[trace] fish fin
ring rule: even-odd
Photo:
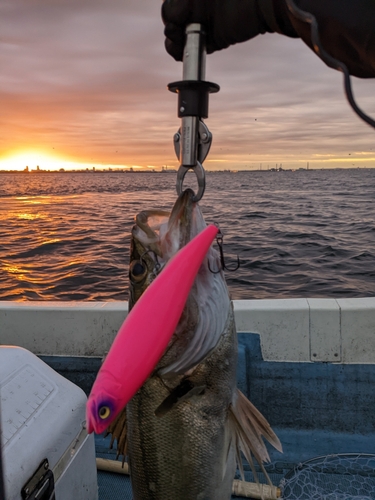
[[[174,388],[171,392],[158,407],[155,411],[155,416],[161,417],[170,411],[174,407],[178,404],[194,396],[203,394],[205,390],[206,386],[195,386],[189,379],[183,379],[179,385]]]
[[[106,436],[110,434],[112,435],[111,438],[110,448],[112,449],[115,440],[117,440],[117,451],[116,460],[121,454],[123,457],[122,464],[124,464],[127,453],[127,446],[128,442],[127,437],[127,427],[126,406],[119,414],[115,420],[111,423],[107,429]]]
[[[225,446],[226,452],[223,456],[222,471],[223,471],[222,475],[222,479],[224,482],[225,476],[229,473],[233,477],[230,465],[237,462],[236,451],[236,446],[234,445],[236,436],[235,431],[234,425],[231,425],[230,419],[228,419],[228,425],[225,426],[224,439]]]
[[[169,365],[162,368],[159,372],[162,376],[168,376],[174,374],[185,375],[195,367],[215,349],[218,344],[222,334],[229,326],[233,320],[233,312],[228,293],[228,289],[221,273],[216,275],[211,273],[207,266],[207,259],[215,250],[211,248],[208,252],[205,262],[198,274],[195,281],[195,285],[191,292],[191,297],[190,307],[194,307],[193,314],[197,316],[198,320],[193,335],[188,344],[179,357]],[[180,319],[176,332],[183,331],[185,327]],[[210,283],[209,288],[206,283]]]
[[[243,469],[240,452],[242,451],[251,468],[257,483],[258,481],[253,459],[253,456],[261,468],[269,483],[272,484],[267,473],[264,468],[263,462],[270,462],[269,455],[264,442],[262,436],[279,451],[282,452],[282,446],[278,438],[265,418],[245,396],[242,392],[237,389],[234,396],[234,400],[230,409],[230,420],[234,429],[234,443],[236,450],[237,463],[243,479]]]

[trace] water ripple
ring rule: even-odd
[[[268,172],[208,173],[206,194],[202,203],[202,209],[208,222],[219,224],[224,235],[224,249],[229,266],[240,256],[241,268],[234,273],[227,273],[227,282],[233,299],[307,297],[358,297],[375,295],[375,224],[374,220],[375,170],[349,170],[272,173]],[[144,209],[170,209],[175,199],[175,174],[76,173],[18,175],[0,174],[0,300],[127,300],[130,236],[135,214]]]

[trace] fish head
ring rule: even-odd
[[[142,294],[160,272],[166,263],[184,246],[203,230],[206,226],[203,216],[197,203],[193,202],[194,193],[191,189],[187,189],[177,199],[171,212],[156,210],[148,210],[140,212],[135,218],[135,224],[132,229],[132,234],[130,248],[129,281],[129,310],[133,307]]]
[[[135,218],[135,224],[132,229],[130,249],[129,280],[129,309],[131,309],[143,293],[155,278],[161,268],[160,259],[162,255],[160,233],[168,223],[170,213],[165,211],[157,210],[141,211]]]
[[[224,328],[230,301],[218,253],[212,246],[207,253],[197,275],[178,325],[167,349],[157,368],[158,372],[163,375],[184,374],[202,360],[217,343]],[[133,306],[152,281],[174,255],[207,227],[206,223],[198,203],[194,201],[194,192],[187,188],[177,199],[171,212],[148,211],[142,212],[136,217],[136,223],[132,231],[131,254],[129,272],[129,309]],[[220,270],[214,274],[209,269]]]
[[[156,210],[141,211],[135,218],[135,224],[132,229],[132,235],[130,253],[130,263],[129,276],[131,285],[146,289],[152,279],[152,274],[161,270],[168,260],[172,257],[207,226],[204,219],[198,203],[193,201],[194,193],[191,189],[186,189],[177,199],[171,212]]]
[[[110,372],[100,370],[100,383],[96,381],[88,399],[86,407],[86,421],[87,431],[89,434],[93,432],[100,434],[106,430],[109,425],[113,422],[118,414],[124,406],[124,405],[117,395],[121,394],[122,384],[118,382]]]

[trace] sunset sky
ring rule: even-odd
[[[73,168],[138,167],[160,169],[162,165],[178,168],[171,138],[179,127],[176,96],[166,90],[167,83],[181,79],[182,64],[176,62],[165,52],[159,0],[0,0],[0,169],[35,169],[37,164],[43,169]],[[210,96],[210,114],[206,122],[213,135],[213,145],[205,164],[206,169],[256,169],[282,163],[284,168],[299,168],[309,162],[311,168],[334,167],[375,167],[375,131],[354,115],[344,96],[341,73],[330,69],[300,41],[277,35],[265,35],[207,57],[206,79],[221,85],[221,93]],[[353,79],[355,95],[359,104],[368,114],[375,116],[375,81]]]

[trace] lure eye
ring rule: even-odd
[[[137,260],[138,261],[133,261],[130,265],[130,274],[134,281],[138,282],[142,280],[145,276],[147,272],[147,268],[146,267],[142,262]]]
[[[104,420],[105,419],[106,419],[110,416],[111,412],[110,408],[106,406],[101,406],[98,413],[100,418]]]

